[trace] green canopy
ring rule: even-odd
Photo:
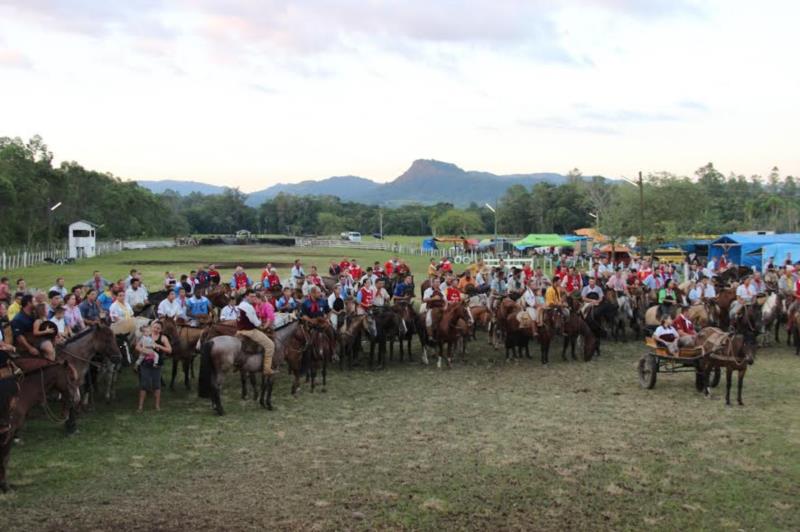
[[[549,247],[574,247],[574,243],[567,240],[556,234],[530,234],[521,240],[513,243],[513,244],[517,249],[522,250],[530,248]]]

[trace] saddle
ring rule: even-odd
[[[12,368],[17,367],[13,370],[15,374],[22,375],[26,375],[47,367],[59,364],[44,357],[27,356],[16,357],[13,362],[9,361],[9,363]]]

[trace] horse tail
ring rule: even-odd
[[[213,347],[213,342],[207,340],[201,347],[201,359],[198,377],[198,396],[201,398],[211,398],[212,394],[212,380],[215,373],[211,356],[211,352]]]

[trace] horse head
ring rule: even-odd
[[[95,327],[93,334],[93,348],[95,353],[105,354],[109,359],[112,364],[116,365],[122,362],[123,356],[115,335],[111,328],[103,324],[100,324]]]
[[[58,366],[54,379],[47,388],[54,388],[61,393],[63,397],[69,400],[64,402],[64,406],[76,406],[80,403],[81,397],[80,391],[81,379],[75,367],[69,361],[65,360],[56,364]]]

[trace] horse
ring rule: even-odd
[[[357,352],[360,348],[362,335],[365,334],[375,335],[378,333],[374,329],[374,322],[368,319],[367,315],[346,314],[344,318],[344,324],[339,335],[340,361],[340,369],[344,369],[345,359],[347,362],[348,369],[352,369]],[[368,329],[372,325],[373,331],[369,333]]]
[[[101,324],[87,328],[57,347],[56,360],[69,362],[76,369],[80,383],[84,383],[88,391],[86,395],[87,403],[94,400],[94,395],[97,383],[96,378],[100,372],[107,376],[105,399],[107,403],[114,397],[116,380],[118,373],[115,369],[121,366],[123,358],[114,334],[108,326]],[[76,411],[71,408],[65,427],[68,433],[74,432],[76,428]]]
[[[757,345],[756,336],[749,332],[745,334],[738,334],[718,332],[725,336],[716,341],[718,347],[707,353],[702,360],[703,385],[705,396],[710,397],[709,379],[712,372],[717,371],[721,368],[726,368],[726,406],[731,406],[730,397],[732,382],[732,372],[738,371],[737,401],[740,406],[744,406],[742,398],[743,382],[748,366],[753,364]]]
[[[399,314],[391,307],[379,307],[375,306],[369,312],[369,319],[374,322],[374,327],[370,327],[369,331],[375,334],[369,334],[370,347],[369,362],[369,368],[373,370],[373,365],[375,353],[375,346],[378,345],[378,369],[383,369],[386,363],[385,358],[387,341],[389,344],[389,355],[390,361],[393,357],[393,344],[390,340],[398,338],[406,333],[405,325]]]
[[[186,390],[191,390],[190,378],[190,374],[197,348],[197,344],[206,332],[207,327],[195,327],[184,323],[180,323],[173,318],[166,317],[159,320],[162,325],[162,333],[168,337],[172,346],[172,374],[170,384],[170,389],[174,392],[178,366],[179,362],[182,366],[184,376],[184,383]]]
[[[729,312],[731,304],[736,300],[735,290],[731,288],[726,288],[719,291],[716,298],[712,301],[715,303],[718,310],[718,326],[724,330],[728,328],[730,324],[729,317]]]
[[[582,339],[583,345],[583,358],[585,362],[590,361],[596,353],[599,357],[600,351],[600,347],[599,342],[593,331],[588,324],[580,314],[580,305],[578,300],[572,298],[570,301],[570,313],[564,324],[564,339],[562,351],[562,359],[567,362],[566,352],[568,347],[570,347],[572,360],[577,360],[575,354],[575,347],[578,336]]]
[[[606,318],[610,327],[612,335],[615,341],[626,341],[626,323],[632,323],[633,319],[633,311],[629,296],[623,293],[619,294],[614,290],[607,288],[604,294],[604,299],[610,304],[614,311],[606,314]]]
[[[326,317],[320,317],[300,321],[301,325],[305,330],[308,339],[306,349],[309,353],[310,362],[306,381],[310,383],[310,391],[313,393],[315,389],[315,381],[317,372],[321,370],[322,380],[322,392],[326,392],[327,365],[335,360],[337,356],[336,351],[336,339],[331,324]]]
[[[453,355],[453,346],[457,344],[461,335],[459,331],[459,320],[463,320],[465,324],[471,321],[465,305],[462,303],[449,304],[444,310],[435,331],[434,338],[429,339],[427,333],[427,328],[424,323],[424,314],[420,317],[422,321],[422,325],[419,329],[420,340],[423,347],[424,360],[427,360],[427,346],[430,339],[434,340],[437,350],[437,367],[441,368],[442,359],[444,355],[444,345],[447,344],[447,361],[448,367],[452,367]]]
[[[492,344],[491,337],[493,332],[494,320],[494,316],[488,306],[488,301],[485,294],[477,294],[469,297],[468,302],[468,311],[473,320],[472,335],[473,340],[477,340],[477,332],[478,328],[485,328],[489,336],[489,343]]]
[[[398,332],[397,338],[399,345],[400,354],[399,361],[403,363],[404,355],[404,350],[403,345],[405,340],[408,353],[408,361],[412,362],[412,340],[417,332],[417,317],[415,312],[411,303],[405,300],[395,302],[392,309],[399,317],[402,322],[402,328]],[[395,337],[389,339],[390,359],[393,348]]]
[[[19,383],[19,393],[11,399],[9,411],[10,430],[0,437],[0,491],[5,493],[10,489],[7,480],[7,470],[14,437],[21,429],[31,408],[37,404],[42,404],[49,417],[59,423],[64,420],[56,418],[47,403],[47,396],[52,391],[60,392],[62,401],[62,416],[68,409],[71,413],[80,402],[80,390],[81,380],[78,372],[72,363],[66,360],[55,362],[39,357],[19,357],[12,362],[24,373]]]
[[[782,308],[780,297],[777,292],[771,291],[766,297],[760,309],[761,315],[762,327],[761,332],[763,333],[762,340],[762,345],[765,346],[769,343],[769,337],[770,327],[774,326],[775,332],[775,342],[779,343],[780,320]]]
[[[232,296],[231,291],[231,287],[226,283],[224,283],[209,289],[206,293],[206,297],[213,306],[218,309],[221,309],[227,306]]]
[[[222,335],[213,337],[201,345],[201,363],[198,378],[198,397],[210,399],[217,415],[225,415],[221,399],[221,391],[225,373],[237,367],[242,374],[242,396],[246,399],[246,382],[243,375],[250,375],[255,390],[254,377],[263,370],[263,353],[252,341],[235,336]],[[299,387],[300,371],[308,367],[296,367],[297,352],[303,360],[302,354],[305,350],[306,336],[296,321],[275,331],[273,340],[275,347],[272,364],[273,370],[277,370],[285,359],[295,375],[295,380],[292,386],[292,396]],[[274,379],[273,375],[268,377],[262,377],[260,393],[256,394],[254,389],[254,401],[258,395],[260,405],[268,410],[272,410],[273,406],[271,401]]]

